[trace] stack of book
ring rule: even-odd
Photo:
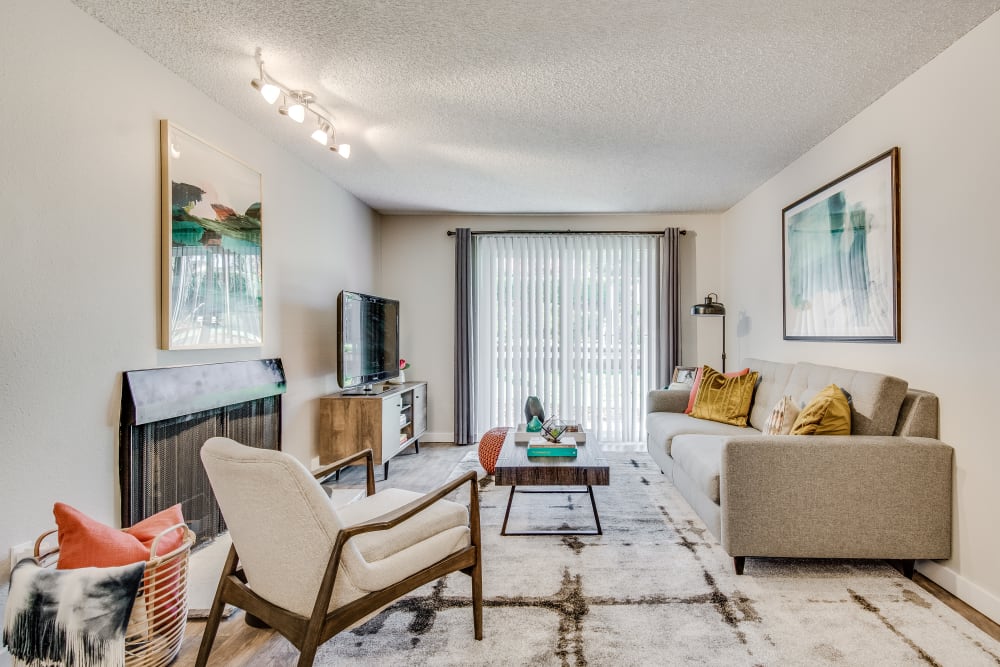
[[[561,437],[559,442],[550,442],[539,436],[529,438],[527,452],[527,456],[568,457],[573,457],[577,456],[577,441],[572,437]]]

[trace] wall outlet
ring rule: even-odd
[[[11,547],[9,551],[9,560],[10,568],[13,569],[15,565],[23,559],[32,558],[34,554],[34,542],[26,542],[21,544]]]

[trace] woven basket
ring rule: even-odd
[[[186,626],[188,602],[187,592],[189,556],[196,537],[184,524],[178,524],[163,531],[152,542],[150,559],[146,563],[144,575],[126,632],[125,663],[127,667],[158,667],[169,664],[179,652]],[[43,534],[36,540],[34,554],[41,566],[54,566],[58,561],[58,546],[46,548],[43,542],[58,531],[52,530]],[[179,547],[164,555],[157,555],[158,542],[166,535],[177,530],[183,531],[184,539]]]

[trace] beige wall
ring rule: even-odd
[[[121,371],[162,366],[281,356],[289,378],[283,416],[284,448],[308,464],[314,453],[316,397],[336,388],[336,295],[343,287],[372,290],[376,255],[376,216],[363,204],[287,153],[66,1],[5,0],[0,30],[0,91],[0,195],[3,239],[0,286],[0,583],[6,579],[8,547],[32,539],[52,525],[52,502],[65,501],[114,526],[118,521],[117,433]],[[262,348],[173,352],[157,350],[159,244],[158,119],[168,118],[263,172],[265,344]]]
[[[401,355],[413,364],[406,377],[428,381],[429,407],[429,440],[449,441],[453,440],[454,298],[454,239],[445,233],[457,227],[469,227],[475,231],[516,229],[660,231],[669,226],[689,230],[681,239],[681,304],[688,306],[700,301],[710,290],[722,294],[717,258],[720,251],[719,215],[628,215],[506,216],[502,215],[466,216],[462,215],[384,216],[381,222],[381,268],[378,280],[379,294],[401,300]],[[716,318],[693,318],[681,317],[682,363],[689,366],[703,363],[720,364],[721,324]]]
[[[1000,369],[995,344],[1000,318],[991,300],[1000,282],[996,253],[1000,243],[996,198],[1000,173],[1000,90],[996,73],[1000,63],[1000,16],[996,14],[723,215],[724,282],[730,307],[744,316],[743,332],[730,334],[730,342],[741,354],[778,360],[804,360],[893,373],[939,395],[941,402],[941,438],[956,448],[954,554],[949,562],[918,564],[920,570],[1000,622],[1000,532],[995,516],[1000,502],[1000,448],[993,416],[996,403],[995,380]],[[781,208],[894,145],[901,147],[902,343],[898,345],[789,342],[782,341]]]

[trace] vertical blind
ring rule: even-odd
[[[476,429],[481,432],[493,426],[514,425],[524,421],[523,408],[527,396],[539,396],[548,417],[556,416],[568,422],[579,422],[604,443],[633,443],[643,441],[644,394],[655,384],[657,364],[657,292],[662,236],[642,234],[500,234],[475,236],[475,299]]]

